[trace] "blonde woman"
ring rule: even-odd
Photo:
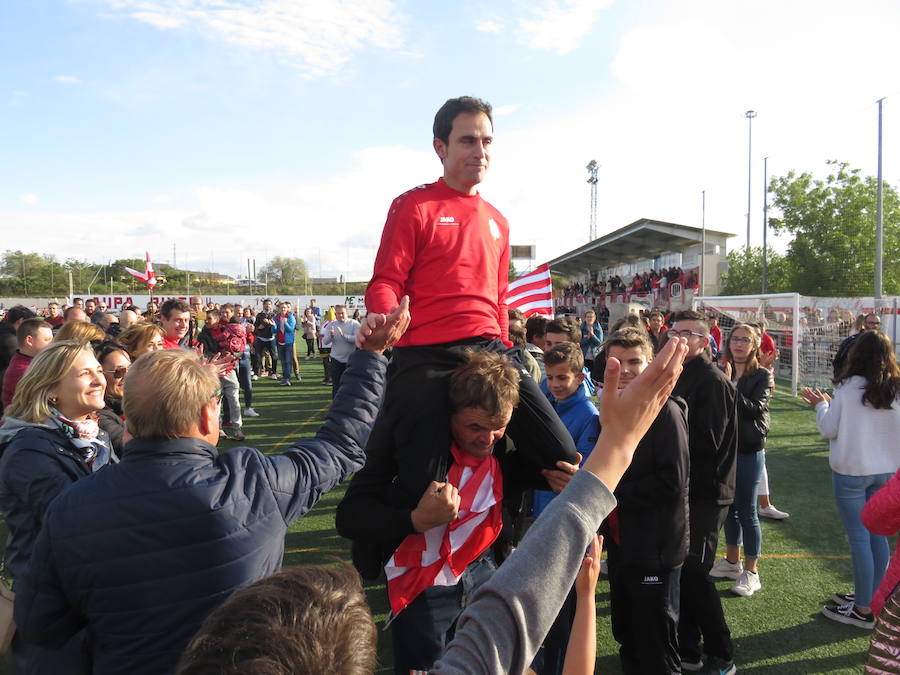
[[[111,455],[107,435],[99,429],[95,412],[104,407],[105,377],[89,345],[68,341],[53,343],[35,357],[19,383],[0,430],[0,446],[4,447],[0,466],[0,508],[4,512],[9,535],[5,556],[6,567],[17,581],[21,579],[27,567],[48,506],[59,493],[72,483],[94,472],[109,462]],[[16,635],[13,645],[17,672],[79,673],[82,637],[80,633],[60,649],[52,650],[25,643]]]
[[[120,334],[117,341],[124,346],[133,361],[146,352],[164,349],[164,340],[165,332],[159,325],[147,322],[142,322],[131,326]]]
[[[71,341],[83,344],[91,342],[102,342],[108,338],[104,330],[95,324],[81,321],[72,321],[63,325],[57,332],[54,338],[55,342],[67,341]]]

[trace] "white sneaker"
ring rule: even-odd
[[[709,573],[709,576],[715,578],[725,578],[734,580],[738,580],[744,570],[740,561],[736,563],[731,563],[725,557],[716,560]]]
[[[256,381],[259,379],[258,375],[254,374],[253,373],[252,378],[251,376],[252,381]]]
[[[740,575],[733,586],[731,587],[730,591],[735,594],[742,597],[749,597],[762,588],[758,573],[753,573],[748,570],[744,570]]]
[[[252,407],[248,407],[243,410],[243,416],[246,417],[259,417],[259,415]]]
[[[771,506],[758,508],[758,515],[767,518],[777,520],[783,520],[789,518],[789,513],[781,511],[773,506]]]

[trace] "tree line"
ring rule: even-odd
[[[833,160],[828,162],[829,172],[825,179],[817,179],[808,172],[798,174],[794,171],[772,179],[769,185],[770,203],[777,215],[768,221],[774,232],[790,234],[792,238],[784,254],[768,249],[766,293],[797,292],[804,295],[831,297],[873,296],[875,274],[877,179],[871,176],[862,176],[860,170],[850,168],[848,164]],[[900,200],[896,189],[884,180],[883,185],[883,295],[900,295]],[[741,247],[728,253],[728,271],[722,274],[720,287],[722,296],[762,293],[762,247]]]
[[[68,294],[70,273],[74,294],[83,296],[144,293],[146,286],[125,271],[125,266],[143,272],[145,263],[141,258],[118,259],[107,264],[88,262],[69,258],[61,262],[54,255],[8,250],[0,256],[0,297],[64,297]],[[313,283],[309,277],[305,261],[300,258],[276,256],[258,271],[252,287],[243,279],[240,284],[232,277],[217,273],[179,269],[164,263],[153,263],[158,282],[154,292],[164,294],[235,295],[257,294],[282,295],[360,295],[365,292],[366,282]]]

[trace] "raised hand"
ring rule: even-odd
[[[594,449],[582,467],[599,477],[610,490],[614,490],[631,461],[637,445],[655,419],[677,382],[687,350],[686,340],[682,338],[671,338],[644,372],[632,381],[622,390],[618,389],[621,366],[616,358],[608,358],[605,371],[605,382],[600,404],[601,434]]]

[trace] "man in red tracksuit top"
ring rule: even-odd
[[[366,306],[369,311],[380,311],[376,307],[396,307],[404,294],[409,294],[412,320],[408,331],[398,343],[400,347],[440,344],[479,336],[507,340],[508,319],[505,299],[508,283],[509,257],[509,227],[505,218],[476,192],[465,194],[444,177],[436,182],[416,187],[395,199],[390,208],[371,280],[366,293]]]
[[[501,213],[478,194],[477,188],[489,166],[493,130],[490,104],[473,97],[461,97],[447,101],[435,115],[433,146],[443,165],[443,176],[437,182],[415,188],[396,198],[390,208],[366,296],[366,310],[377,313],[398,306],[404,294],[410,297],[411,324],[391,355],[384,402],[367,446],[367,465],[398,464],[407,468],[396,482],[383,475],[386,499],[397,507],[392,523],[385,523],[386,539],[415,532],[409,514],[432,480],[446,482],[450,456],[450,409],[448,394],[450,373],[463,362],[466,350],[479,349],[508,353],[523,375],[520,384],[520,401],[506,430],[523,458],[536,470],[525,472],[534,478],[524,488],[549,488],[538,470],[556,468],[556,461],[578,462],[573,440],[544,396],[522,366],[518,353],[508,341],[507,291],[509,260],[509,225]],[[378,552],[354,542],[354,561],[364,576],[376,576],[394,548],[387,544]],[[348,499],[356,489],[371,491],[374,486],[363,484],[371,472],[361,471],[348,488]],[[504,494],[508,507],[521,500],[521,494]]]

